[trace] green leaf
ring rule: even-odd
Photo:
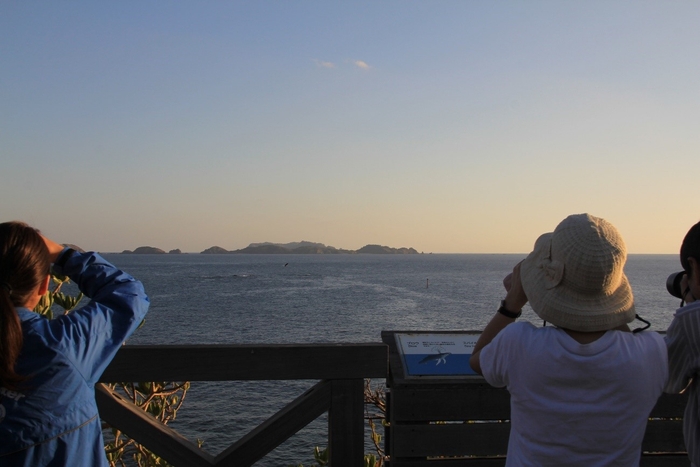
[[[328,465],[329,457],[329,455],[328,448],[325,448],[322,452],[318,446],[316,446],[314,450],[314,457],[316,461],[321,467],[324,466]]]
[[[52,295],[55,303],[63,308],[65,312],[69,312],[73,310],[81,300],[83,298],[83,294],[81,293],[74,297],[68,295],[61,292],[59,292]]]
[[[53,299],[52,295],[48,293],[41,297],[37,305],[33,311],[39,314],[48,318],[49,319],[53,319],[53,312],[51,308],[53,303]]]
[[[57,274],[52,271],[52,282],[57,285],[62,285],[70,282],[69,276]]]

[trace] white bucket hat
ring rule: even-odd
[[[540,318],[557,326],[571,330],[587,332],[609,330],[635,320],[635,312],[632,290],[623,270],[626,259],[626,246],[617,229],[604,219],[585,214],[570,215],[560,223],[553,232],[544,234],[536,241],[534,249],[522,263],[520,270],[523,289],[533,309]]]

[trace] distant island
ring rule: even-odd
[[[420,254],[413,248],[395,248],[373,244],[369,244],[357,250],[340,249],[320,243],[303,241],[283,244],[266,242],[264,243],[252,243],[246,248],[230,251],[218,246],[213,246],[204,250],[199,254]],[[142,246],[132,250],[124,250],[121,254],[182,254],[181,250],[177,249],[166,252],[159,248],[148,246]]]
[[[163,250],[158,248],[147,246],[137,247],[135,250],[126,250],[122,251],[122,254],[163,254],[167,253]]]

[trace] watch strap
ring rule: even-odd
[[[505,300],[502,300],[498,309],[497,312],[511,319],[516,319],[521,316],[522,312],[522,310],[515,312],[509,311],[505,306]]]

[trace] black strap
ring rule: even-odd
[[[651,326],[651,323],[648,321],[642,318],[637,314],[636,313],[635,317],[638,321],[639,320],[646,324],[645,325],[644,327],[637,328],[632,331],[633,333],[637,333],[647,329]]]
[[[506,309],[505,306],[505,300],[502,300],[499,308],[497,312],[511,319],[516,319],[521,316],[522,312],[522,310],[516,313]]]

